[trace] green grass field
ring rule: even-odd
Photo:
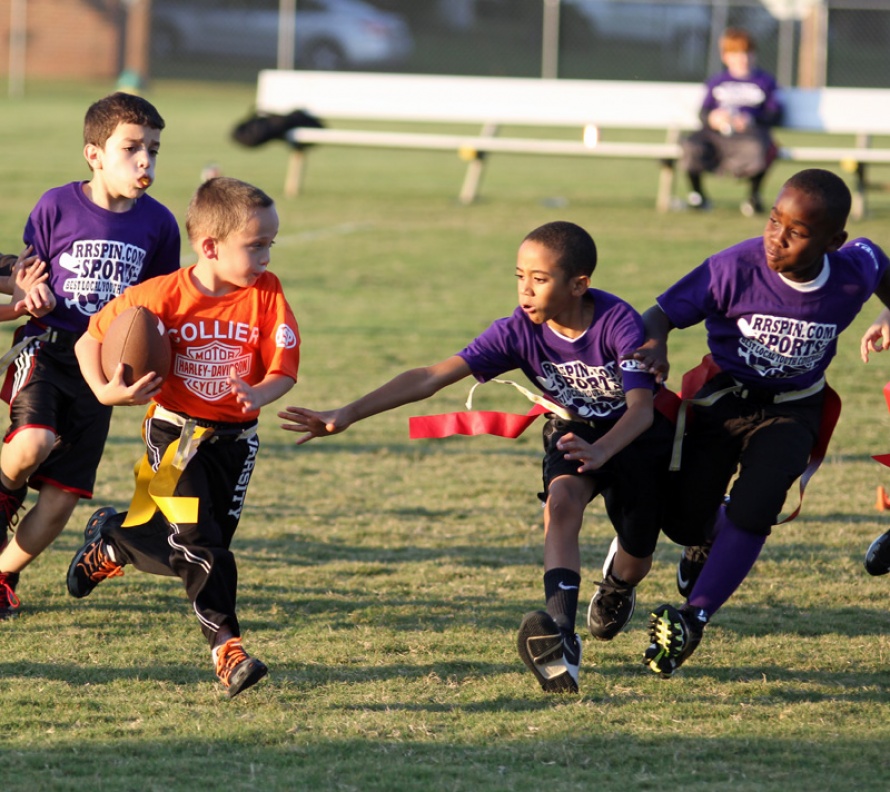
[[[879,308],[873,302],[842,339],[830,379],[846,403],[827,461],[809,487],[803,517],[776,530],[751,576],[716,618],[697,654],[674,680],[661,681],[641,666],[648,607],[678,599],[673,580],[678,547],[663,542],[628,631],[606,645],[586,640],[580,696],[545,696],[517,658],[514,635],[523,613],[543,604],[539,441],[536,426],[516,441],[485,438],[408,441],[407,416],[461,409],[470,383],[460,383],[427,402],[370,419],[342,435],[296,448],[269,407],[262,420],[263,448],[235,545],[240,567],[240,611],[246,647],[270,665],[269,679],[230,702],[215,679],[206,646],[178,582],[129,571],[78,602],[67,595],[64,576],[87,517],[97,505],[128,506],[142,410],[117,408],[93,503],[81,504],[61,538],[21,576],[21,617],[0,624],[0,777],[4,790],[455,790],[848,790],[885,788],[890,731],[888,579],[867,577],[861,563],[870,540],[888,526],[874,505],[876,487],[890,477],[869,455],[890,451],[890,417],[882,395],[890,360],[879,356],[866,368],[858,359],[858,339]],[[479,204],[466,208],[455,201],[465,166],[452,154],[321,149],[312,153],[305,196],[283,199],[284,145],[246,151],[228,140],[229,129],[251,108],[251,88],[157,83],[149,94],[167,120],[154,194],[180,217],[206,163],[266,188],[278,201],[282,230],[272,258],[299,320],[304,344],[300,382],[281,403],[336,407],[410,366],[435,362],[453,353],[515,304],[514,253],[525,232],[552,219],[571,219],[592,231],[601,253],[594,285],[619,293],[643,311],[660,291],[715,250],[761,232],[762,222],[740,216],[741,187],[728,180],[711,182],[718,208],[707,215],[654,213],[657,168],[651,163],[492,156]],[[83,111],[111,86],[35,87],[24,100],[1,99],[0,251],[17,251],[26,214],[45,188],[87,175],[79,143]],[[613,532],[596,502],[582,534],[584,608]],[[870,220],[850,224],[850,232],[889,245],[890,193],[875,191]],[[671,339],[675,379],[704,353],[704,336],[695,328]],[[475,407],[525,412],[527,404],[509,389],[487,386],[478,393]],[[772,195],[794,169],[783,163],[768,178]],[[875,182],[890,182],[890,170],[874,171]]]

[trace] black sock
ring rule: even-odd
[[[580,574],[567,568],[553,568],[544,573],[544,586],[547,612],[553,618],[560,630],[574,634],[575,629],[575,623],[579,598]]]

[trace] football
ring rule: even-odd
[[[124,380],[127,385],[131,385],[146,374],[153,371],[162,378],[167,378],[171,361],[171,345],[162,323],[154,313],[141,306],[134,306],[125,310],[113,320],[104,337],[101,349],[101,364],[106,377],[110,380],[113,376],[119,363],[124,363]]]

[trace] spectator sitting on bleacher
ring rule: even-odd
[[[703,128],[687,137],[682,143],[683,153],[682,166],[688,174],[691,190],[687,198],[688,206],[697,209],[709,209],[712,204],[702,189],[702,173],[707,172],[727,173],[750,181],[749,197],[741,204],[741,211],[746,217],[764,212],[760,192],[761,184],[777,151],[769,129],[781,122],[782,107],[778,97],[776,79],[769,73],[755,66],[756,45],[748,32],[739,28],[727,28],[720,38],[721,59],[725,67],[722,72],[708,79],[700,115]]]

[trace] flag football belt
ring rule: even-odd
[[[732,378],[733,384],[715,391],[701,398],[682,398],[677,417],[670,467],[671,472],[680,470],[680,464],[683,438],[686,426],[687,406],[711,407],[728,394],[758,404],[779,404],[803,399],[821,392],[825,387],[826,381],[823,375],[819,380],[805,389],[775,393],[744,384]]]
[[[136,486],[126,517],[122,525],[124,528],[147,523],[159,510],[169,523],[196,523],[198,516],[198,498],[174,496],[175,489],[182,473],[203,442],[230,441],[244,440],[256,435],[258,422],[254,421],[247,424],[209,422],[185,416],[153,403],[148,410],[143,425],[143,435],[149,420],[156,418],[180,428],[179,441],[169,443],[156,470],[152,466],[146,452],[135,467]]]
[[[246,422],[218,422],[192,417],[172,411],[156,403],[151,416],[184,429],[189,424],[212,431],[212,435],[207,436],[207,441],[222,440],[242,440],[251,437],[257,433],[259,423],[255,420]]]
[[[68,348],[73,348],[81,336],[81,332],[67,330],[63,330],[58,328],[46,327],[43,333],[35,337],[40,340],[44,340],[48,343],[56,344]],[[40,323],[36,323],[40,327],[44,327]]]
[[[805,389],[775,393],[745,385],[733,379],[732,384],[700,399],[682,399],[682,393],[699,393],[704,384],[721,372],[709,353],[700,364],[685,374],[680,395],[663,386],[654,395],[655,408],[676,423],[676,427],[670,469],[676,471],[679,466],[688,405],[710,406],[726,395],[733,394],[756,403],[778,404],[804,399],[825,390],[817,441],[810,453],[807,466],[799,479],[800,500],[795,510],[780,522],[788,522],[796,518],[800,512],[806,486],[821,464],[827,452],[827,447],[841,411],[840,397],[827,383],[824,377]],[[474,384],[466,401],[467,412],[410,417],[409,422],[409,438],[414,439],[436,439],[456,435],[473,435],[488,434],[516,439],[540,414],[552,413],[566,420],[595,425],[593,421],[581,418],[560,405],[509,380],[492,379],[494,383],[511,385],[536,405],[525,415],[500,412],[472,411],[472,398],[478,383]],[[886,394],[890,407],[890,382]],[[889,453],[885,464],[890,465]]]
[[[4,373],[14,361],[20,352],[30,344],[36,341],[57,344],[71,350],[82,334],[75,331],[69,331],[37,325],[44,328],[42,332],[36,335],[25,336],[11,346],[0,358],[0,374]]]
[[[417,416],[409,418],[409,439],[437,439],[455,435],[477,435],[488,434],[508,438],[517,438],[541,414],[552,413],[568,421],[575,421],[593,425],[591,421],[581,418],[564,407],[541,395],[533,392],[510,380],[493,379],[489,382],[513,386],[535,405],[526,415],[494,411],[472,411],[472,402],[475,391],[482,383],[476,382],[471,389],[466,402],[467,411],[435,415]]]
[[[808,463],[799,479],[799,501],[794,511],[776,524],[789,522],[797,517],[801,510],[806,486],[821,464],[827,452],[827,448],[841,411],[841,399],[828,383],[823,376],[817,382],[805,389],[778,393],[768,393],[762,389],[751,388],[733,379],[733,385],[716,391],[700,399],[682,399],[677,415],[676,428],[670,470],[679,470],[680,455],[688,405],[710,406],[726,395],[733,394],[762,403],[776,404],[800,400],[824,391],[822,410],[816,443],[810,452]],[[700,364],[684,374],[680,393],[698,393],[706,383],[722,372],[709,353],[704,356]]]
[[[559,404],[538,393],[533,392],[511,380],[491,379],[493,383],[513,386],[535,406],[526,414],[518,414],[495,411],[472,411],[472,401],[476,388],[484,383],[476,382],[471,389],[466,404],[467,411],[434,415],[409,417],[409,439],[438,439],[455,435],[478,435],[487,434],[514,439],[521,435],[538,416],[551,413],[567,421],[596,426],[598,421],[583,418]],[[658,389],[654,397],[654,408],[674,422],[680,401],[676,394],[663,387]]]

